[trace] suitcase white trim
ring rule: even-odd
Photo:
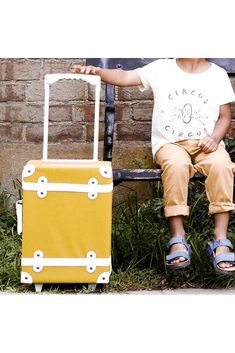
[[[87,193],[89,198],[93,200],[96,199],[99,193],[108,193],[112,192],[113,188],[113,183],[101,185],[99,185],[97,179],[93,178],[89,179],[88,184],[81,184],[59,183],[48,183],[46,177],[42,176],[38,179],[38,182],[28,182],[22,181],[22,187],[24,191],[36,191],[39,198],[43,198],[46,197],[48,192],[74,192]]]
[[[105,284],[109,283],[109,278],[111,273],[111,269],[109,272],[104,272],[99,275],[97,279],[96,283],[107,283]],[[31,284],[33,283],[33,279],[31,275],[29,273],[21,271],[21,283]],[[43,284],[35,284],[36,291],[38,291],[40,292],[42,288]],[[37,286],[40,286],[40,288],[41,289],[37,290]]]
[[[36,256],[32,258],[21,258],[21,265],[24,267],[33,267],[34,272],[38,273],[42,271],[44,267],[86,267],[87,272],[91,273],[95,272],[97,266],[98,267],[103,267],[110,266],[111,264],[111,257],[105,258],[90,258],[88,255],[87,258],[47,258],[41,257],[37,258]]]
[[[83,167],[90,168],[98,168],[101,175],[105,178],[111,178],[112,176],[112,167],[108,165],[92,164],[81,164],[83,163],[77,164],[63,164],[63,162],[87,162],[85,161],[90,162],[90,160],[50,160],[50,168],[54,167],[73,168],[85,168]],[[22,174],[22,178],[26,178],[31,176],[35,173],[36,169],[36,166],[32,164],[28,164],[24,166]],[[57,163],[53,164],[53,161]],[[58,164],[59,161],[60,164]]]

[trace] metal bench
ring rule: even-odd
[[[112,161],[112,155],[114,139],[115,111],[115,87],[110,84],[106,84],[105,93],[105,128],[104,139],[103,160]],[[88,65],[98,66],[102,68],[113,69],[118,68],[127,70],[131,70],[145,65],[157,59],[158,58],[133,58],[129,59],[125,58],[88,58],[85,63]],[[156,181],[161,179],[161,169],[157,168],[153,169],[131,169],[121,168],[115,169],[114,167],[113,174],[114,186],[124,181]],[[231,76],[235,75],[235,59],[215,59],[213,58],[208,60],[213,62],[224,68],[228,73]],[[202,180],[205,178],[200,173],[196,173],[192,179]]]

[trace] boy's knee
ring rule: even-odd
[[[219,175],[224,173],[228,173],[233,174],[233,167],[232,163],[230,163],[226,160],[216,160],[212,162],[214,163],[209,164],[208,167],[210,171],[211,172],[212,172]]]
[[[193,168],[192,164],[186,161],[181,160],[177,159],[170,159],[168,160],[167,160],[163,163],[162,168],[163,170],[168,171],[166,170],[171,170],[175,173],[188,172]]]

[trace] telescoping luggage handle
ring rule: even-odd
[[[101,81],[100,76],[90,75],[77,74],[73,74],[67,73],[69,74],[49,74],[45,75],[44,85],[45,89],[44,117],[44,124],[43,147],[43,160],[48,160],[48,137],[49,115],[49,93],[50,85],[60,80],[80,80],[85,81],[95,86],[95,107],[94,112],[95,110],[94,123],[94,133],[93,156],[93,161],[98,161],[98,150],[99,128],[99,113],[100,93]]]

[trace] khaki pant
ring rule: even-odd
[[[203,153],[198,145],[198,140],[185,140],[174,143],[170,143],[163,146],[158,150],[155,156],[156,163],[160,165],[162,170],[162,178],[164,193],[164,211],[166,217],[181,215],[185,216],[189,214],[189,207],[187,206],[188,188],[189,179],[198,171],[206,177],[205,184],[206,193],[209,201],[209,215],[229,211],[235,213],[235,206],[233,202],[233,183],[234,177],[233,172],[234,166],[227,151],[220,145],[215,152],[209,153]]]

